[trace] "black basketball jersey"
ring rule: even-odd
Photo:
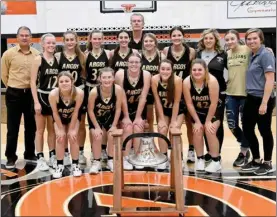
[[[99,69],[110,66],[109,65],[109,60],[106,53],[104,49],[102,49],[102,51],[99,57],[95,58],[91,53],[91,52],[88,54],[86,62],[86,69],[87,75],[86,82],[91,83],[89,84],[96,85],[97,83],[97,79],[99,75]]]
[[[142,49],[142,45],[143,35],[144,35],[143,33],[140,40],[137,44],[136,40],[135,42],[132,34],[131,32],[130,36],[131,34],[129,45],[128,44],[129,48],[138,50],[140,53]]]
[[[155,56],[153,60],[149,61],[142,52],[142,70],[145,70],[150,72],[152,76],[158,74],[158,69],[160,61],[161,56],[160,55],[157,51]]]
[[[124,69],[124,70],[128,68],[128,60],[129,56],[133,53],[132,49],[129,48],[129,50],[127,54],[124,58],[121,57],[118,52],[114,53],[113,62],[111,66],[112,70],[113,68],[116,73],[119,69]]]
[[[163,86],[163,85],[160,80],[158,83],[157,91],[159,96],[159,98],[160,98],[164,113],[165,114],[172,113],[173,102],[169,103],[167,97],[168,90],[167,89],[167,85]]]
[[[72,61],[71,59],[71,61],[66,58],[63,52],[61,52],[59,64],[59,67],[60,71],[69,71],[73,77],[75,82],[74,85],[78,87],[83,84],[82,83],[81,75],[82,69],[81,64],[79,59],[77,55]]]
[[[50,65],[42,55],[41,62],[41,64],[38,71],[37,86],[38,89],[45,91],[50,91],[57,87],[57,77],[59,73],[59,66],[56,58],[54,56],[54,61],[53,65]]]
[[[196,88],[191,78],[190,79],[191,87],[190,92],[194,107],[197,113],[201,115],[207,115],[208,113],[209,108],[211,103],[210,101],[209,92],[209,87],[205,85],[201,91],[199,94]]]
[[[76,102],[77,101],[74,101],[70,104],[67,106],[63,101],[60,95],[59,96],[59,102],[57,104],[58,113],[60,117],[62,123],[65,125],[69,124],[71,120],[72,116],[73,113],[75,108]]]
[[[123,87],[126,94],[127,100],[128,110],[130,115],[131,114],[136,113],[138,107],[139,99],[143,89],[144,84],[144,80],[143,71],[140,72],[140,76],[138,81],[136,85],[134,86],[131,84],[129,79],[127,70],[128,69],[124,70]]]
[[[174,57],[172,53],[172,47],[170,46],[168,50],[167,57],[165,57],[171,61],[172,61],[173,65],[173,69],[176,74],[177,75],[182,78],[183,81],[188,75],[189,77],[190,71],[191,62],[190,59],[190,50],[188,46],[186,45],[184,45],[185,49],[185,51],[182,55],[180,59],[177,61]]]
[[[100,86],[97,86],[97,96],[95,100],[94,115],[95,113],[96,120],[97,120],[99,124],[104,126],[108,124],[112,124],[113,121],[115,116],[116,104],[116,100],[115,85],[113,85],[112,89],[112,93],[111,98],[107,102],[104,100],[103,99],[101,92]]]

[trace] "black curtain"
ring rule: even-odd
[[[3,54],[7,49],[7,39],[3,38],[1,38],[1,58]],[[1,79],[1,88],[5,88],[4,84],[3,83]]]
[[[266,47],[268,47],[272,49],[276,57],[276,31],[274,32],[264,32],[265,44]]]

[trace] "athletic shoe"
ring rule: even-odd
[[[205,169],[205,160],[203,159],[198,159],[196,163],[196,171],[204,171]]]
[[[44,157],[40,157],[38,161],[37,162],[37,168],[41,171],[48,171],[49,170],[49,166],[48,166],[46,161]]]
[[[82,175],[82,172],[78,164],[72,164],[72,174],[74,177],[78,177]]]
[[[60,164],[59,164],[53,174],[53,178],[57,178],[55,179],[60,178],[61,178],[64,170],[64,165]]]
[[[113,166],[114,168],[113,159],[111,159],[107,161],[107,167],[112,173],[113,171]]]
[[[259,169],[262,164],[261,165],[261,160],[260,163],[257,163],[257,162],[253,160],[240,168],[242,169],[240,170],[245,171],[254,171],[258,169]]]
[[[164,162],[166,163],[159,164],[156,168],[156,169],[161,170],[165,170],[166,169],[168,165],[168,161]]]
[[[194,150],[188,150],[187,159],[187,163],[195,163],[195,154]]]
[[[70,153],[65,152],[64,157],[64,166],[67,166],[71,165],[70,154]]]
[[[52,155],[49,159],[48,165],[53,168],[55,169],[57,166],[57,162],[56,155]]]
[[[101,153],[101,158],[103,161],[108,159],[108,156],[106,150],[102,150]]]
[[[272,167],[272,163],[271,162],[269,163],[265,163],[264,161],[264,163],[260,165],[260,166],[254,173],[254,174],[259,175],[265,175],[269,173],[273,172],[276,170]]]
[[[133,165],[129,163],[127,159],[129,158],[127,156],[123,158],[123,169],[126,170],[133,170]]]
[[[79,151],[79,164],[84,164],[85,165],[87,161],[87,159],[84,155],[84,152],[83,151]]]
[[[91,167],[89,171],[90,174],[98,174],[101,169],[101,162],[99,161],[94,160],[92,163]]]
[[[234,162],[233,165],[235,167],[241,167],[247,164],[248,162],[247,155],[246,153],[246,157],[243,153],[240,152],[238,156]],[[249,152],[248,150],[247,152]]]
[[[18,159],[17,155],[16,157],[7,159],[6,166],[7,169],[11,169],[15,168],[17,160],[18,160]]]
[[[220,161],[214,161],[212,160],[210,164],[205,168],[205,171],[209,173],[215,173],[220,170],[221,170],[221,165]]]

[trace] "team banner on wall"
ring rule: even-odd
[[[234,18],[259,18],[272,17],[276,17],[276,1],[228,1],[227,4],[227,18],[231,19]]]
[[[36,3],[36,1],[14,1],[9,0],[11,1],[1,1],[1,15],[33,15],[37,14]]]

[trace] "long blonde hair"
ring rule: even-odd
[[[219,53],[223,52],[223,49],[220,43],[220,36],[217,30],[215,29],[207,29],[203,31],[200,37],[200,39],[197,46],[198,47],[198,51],[200,51],[205,50],[204,39],[205,35],[210,34],[208,33],[212,33],[215,38],[215,48],[213,49]]]
[[[76,41],[75,52],[78,57],[79,61],[80,61],[82,70],[85,71],[85,57],[82,51],[81,50],[79,43],[78,36],[76,32],[72,31],[66,31],[63,35],[63,41],[65,41],[65,39],[66,35],[70,34],[74,35]]]
[[[191,68],[190,73],[191,78],[193,81],[194,83],[195,81],[195,80],[193,76],[192,75],[192,69],[193,65],[198,64],[202,65],[205,71],[205,75],[204,82],[205,86],[208,86],[209,78],[209,73],[208,68],[206,63],[203,59],[197,58],[198,59],[194,59],[191,64]]]

